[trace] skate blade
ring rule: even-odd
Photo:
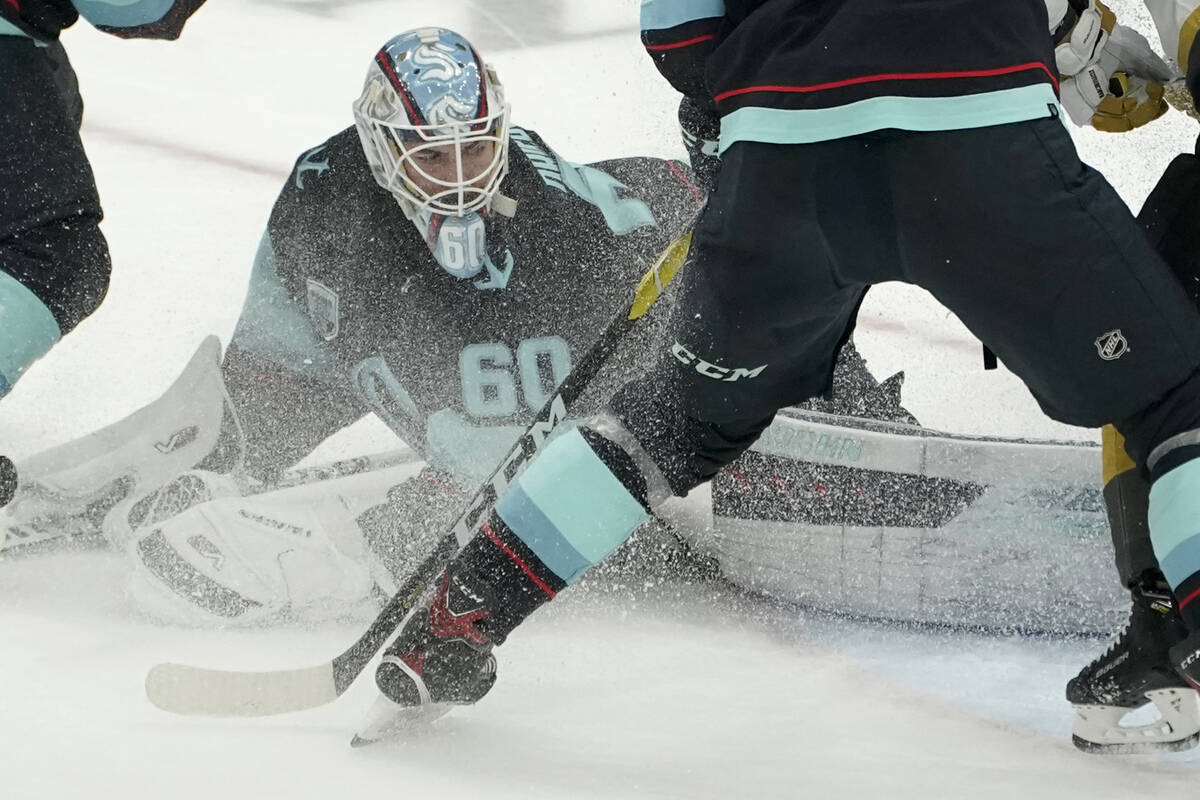
[[[1184,688],[1170,688],[1146,692],[1144,696],[1159,712],[1159,719],[1144,724],[1122,725],[1122,719],[1146,705],[1133,709],[1115,706],[1076,706],[1072,741],[1080,751],[1095,754],[1139,754],[1159,752],[1176,752],[1190,749],[1200,743],[1200,710],[1197,706],[1197,694],[1195,690]]]
[[[406,706],[398,704],[383,695],[379,695],[368,712],[364,723],[353,737],[350,743],[351,747],[358,748],[374,743],[425,730],[435,720],[447,713],[450,709],[450,704],[435,703],[418,706]]]

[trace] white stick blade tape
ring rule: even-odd
[[[175,714],[255,717],[272,715],[312,708],[333,701],[337,696],[331,663],[301,669],[259,672],[243,672],[207,669],[172,663],[154,665],[147,675],[145,685],[147,697],[158,708]]]

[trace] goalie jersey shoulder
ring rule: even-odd
[[[283,279],[304,277],[347,286],[378,281],[392,283],[407,271],[416,270],[428,260],[427,249],[390,194],[374,181],[354,128],[350,126],[321,143],[302,152],[296,160],[270,215],[269,232]]]

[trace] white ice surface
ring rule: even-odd
[[[345,744],[373,695],[369,679],[328,708],[259,721],[172,718],[148,706],[140,686],[147,667],[160,660],[261,669],[319,663],[350,643],[365,621],[258,631],[191,630],[158,626],[138,615],[123,593],[124,563],[113,553],[60,553],[0,562],[0,798],[25,798],[582,797],[1109,798],[1191,796],[1198,757],[1095,758],[1073,751],[1062,685],[1102,644],[897,631],[729,601],[711,588],[653,585],[611,594],[598,587],[566,594],[523,627],[500,652],[502,678],[485,702],[447,717],[430,734],[397,744],[352,752]],[[88,103],[84,137],[102,193],[115,269],[106,304],[25,377],[0,408],[0,449],[21,457],[109,422],[158,396],[208,331],[227,338],[237,316],[255,244],[284,175],[296,155],[350,123],[349,108],[371,54],[393,32],[419,24],[443,24],[464,31],[501,71],[519,123],[542,132],[564,155],[579,160],[640,153],[681,156],[674,125],[674,97],[639,50],[635,0],[211,0],[174,44],[119,41],[78,25],[65,37]],[[1094,434],[1047,422],[1011,374],[980,371],[979,348],[955,319],[918,289],[889,285],[873,290],[861,316],[859,342],[877,376],[906,369],[905,402],[926,424],[967,433],[1094,438]],[[1173,154],[1192,148],[1196,124],[1176,113],[1147,130],[1117,137],[1079,133],[1080,148],[1136,208]],[[389,432],[368,422],[340,437],[322,455],[394,446]],[[1115,5],[1122,18],[1147,23],[1129,1]]]

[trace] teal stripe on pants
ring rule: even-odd
[[[701,19],[722,17],[725,13],[724,0],[643,0],[640,10],[640,26],[642,30],[658,30],[671,28],[689,22]]]
[[[958,130],[990,126],[1050,117],[1052,109],[1058,110],[1058,100],[1048,83],[962,96],[940,97],[879,96],[841,106],[816,109],[782,109],[752,106],[743,107],[724,116],[721,121],[720,149],[722,153],[737,140],[781,144],[802,144],[839,139],[888,128],[916,131]]]

